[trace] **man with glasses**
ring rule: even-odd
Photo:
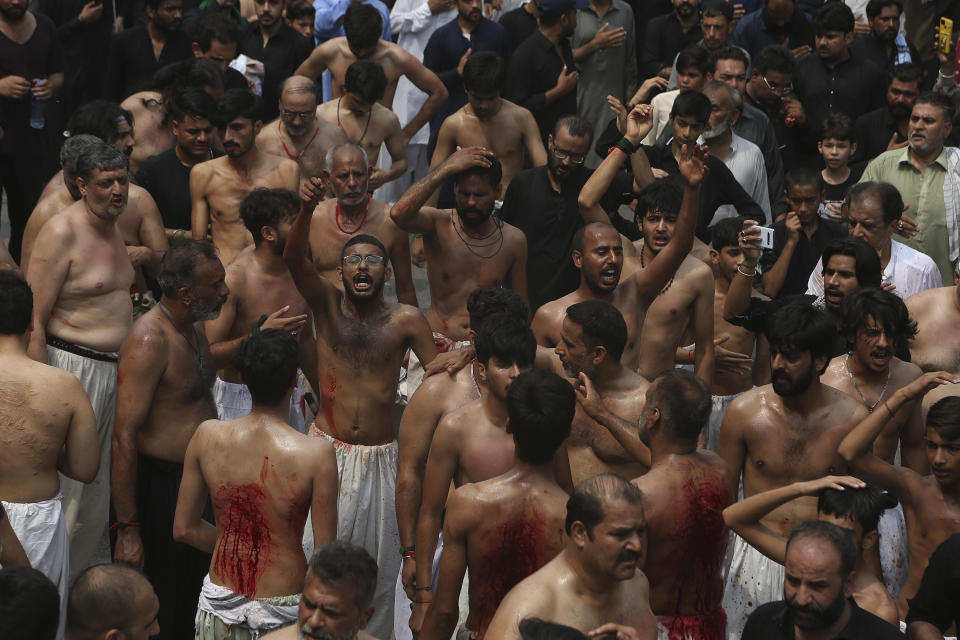
[[[259,150],[268,154],[296,161],[300,168],[301,181],[319,175],[324,170],[327,151],[337,145],[347,142],[346,137],[339,128],[317,117],[316,113],[318,102],[319,88],[313,79],[303,76],[292,76],[284,81],[280,88],[279,118],[268,123],[257,136],[256,143]]]

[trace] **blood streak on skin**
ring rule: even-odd
[[[550,547],[547,541],[551,534],[547,530],[547,522],[542,513],[532,504],[523,519],[502,523],[497,528],[493,538],[499,542],[490,548],[478,567],[482,568],[475,579],[471,575],[471,585],[474,590],[474,600],[478,610],[477,637],[482,639],[501,601],[514,586],[536,571],[548,561]]]
[[[265,484],[267,475],[269,470],[269,458],[266,456],[264,456],[264,460],[261,469],[260,474],[260,478],[261,484]]]
[[[221,533],[213,561],[214,572],[226,582],[226,586],[237,593],[252,598],[256,595],[258,581],[265,569],[270,558],[271,540],[270,528],[265,513],[266,495],[262,486],[252,483],[240,485],[226,484],[215,491],[215,501],[220,507],[217,518]]]

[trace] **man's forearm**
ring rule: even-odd
[[[796,244],[788,241],[785,245],[780,255],[771,269],[762,275],[762,280],[764,292],[768,297],[773,298],[778,295],[785,281],[795,248]]]
[[[440,165],[408,189],[392,207],[390,213],[391,217],[398,226],[404,228],[424,205],[433,192],[445,181],[449,174],[444,165]]]
[[[417,531],[417,517],[422,495],[422,484],[415,474],[411,473],[398,474],[395,496],[397,517],[401,546],[405,548],[415,546]]]
[[[404,134],[410,139],[424,126],[427,124],[440,109],[447,98],[439,93],[431,94],[416,115],[407,125],[403,127]]]

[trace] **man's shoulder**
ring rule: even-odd
[[[111,35],[114,42],[121,45],[128,46],[139,40],[149,39],[149,36],[146,25],[138,25]]]
[[[760,606],[751,613],[743,632],[742,640],[771,640],[770,632],[776,633],[773,638],[780,636],[780,624],[787,610],[787,602],[782,600],[767,603]],[[781,637],[787,637],[784,633]]]
[[[180,164],[179,160],[176,155],[175,146],[171,148],[149,157],[142,163],[138,172],[138,176],[142,173],[149,173],[156,170],[167,167],[167,165],[174,166]]]
[[[907,264],[923,271],[934,270],[939,272],[939,269],[934,261],[929,255],[900,242],[892,240],[897,251],[897,257],[898,261]]]
[[[841,637],[862,638],[869,638],[877,640],[890,640],[907,638],[897,628],[872,613],[860,608],[851,597],[851,619],[846,628],[851,633],[841,633]]]

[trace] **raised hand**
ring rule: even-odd
[[[627,117],[625,135],[632,144],[637,145],[644,139],[653,127],[653,108],[647,104],[641,104],[635,106],[630,112]]]
[[[301,187],[301,199],[305,205],[312,207],[316,207],[318,203],[324,199],[326,191],[326,184],[323,177],[311,177],[304,181]]]
[[[936,372],[930,372],[921,376],[908,385],[902,388],[901,391],[908,400],[914,400],[919,398],[939,386],[960,383],[960,378],[949,372],[945,371],[940,371]]]
[[[304,314],[293,316],[283,316],[291,307],[287,305],[270,314],[269,314],[261,326],[261,330],[270,329],[280,329],[286,331],[292,335],[296,336],[301,329],[305,326],[309,316]]]
[[[454,173],[459,173],[473,167],[490,167],[491,163],[490,158],[494,156],[493,152],[483,147],[475,146],[460,148],[445,160],[443,165]]]
[[[600,50],[620,46],[626,41],[626,30],[622,26],[608,31],[609,23],[604,23],[596,33],[591,42],[592,47],[596,50]]]
[[[836,476],[830,475],[803,483],[803,491],[804,495],[815,495],[826,489],[843,490],[847,488],[852,488],[857,489],[866,487],[866,483],[861,479],[851,476]]]
[[[680,160],[678,164],[681,174],[688,186],[695,187],[699,186],[709,173],[708,162],[708,146],[694,145],[692,149],[686,144],[681,146]]]
[[[742,253],[744,261],[750,264],[758,264],[762,249],[760,245],[761,239],[760,225],[756,221],[748,219],[744,221],[742,230],[739,234],[738,243]]]

